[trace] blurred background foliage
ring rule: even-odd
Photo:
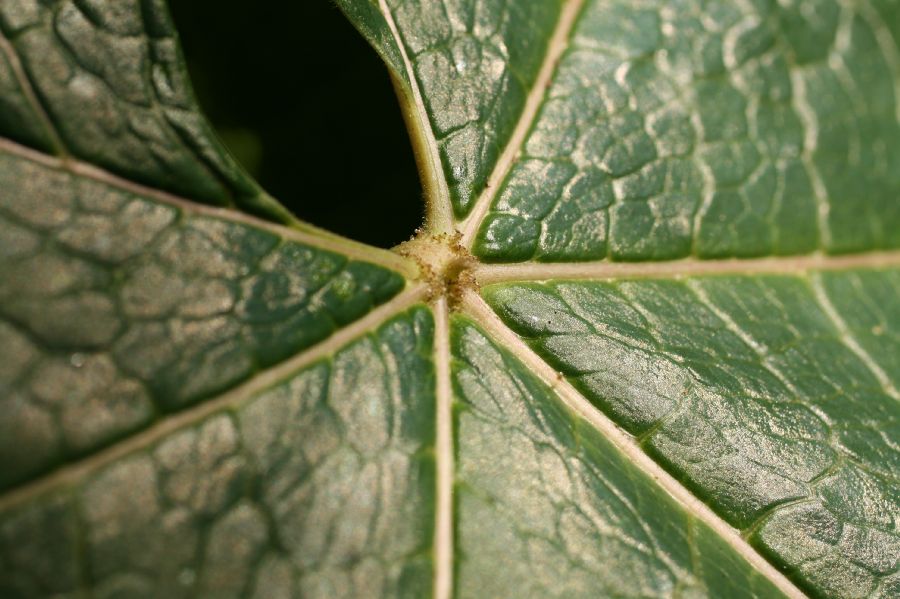
[[[199,101],[229,149],[266,189],[303,220],[360,241],[387,248],[408,238],[422,221],[423,207],[420,184],[408,136],[387,71],[375,53],[329,0],[276,1],[200,0],[169,0]]]

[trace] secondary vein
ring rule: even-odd
[[[58,132],[32,84],[12,43],[0,31],[0,49],[6,56],[22,92],[45,131],[53,148],[59,156],[64,156],[68,153]]]
[[[832,302],[824,286],[820,276],[814,276],[811,281],[813,291],[816,299],[840,335],[841,342],[857,356],[873,375],[879,383],[885,393],[896,400],[900,400],[900,392],[895,388],[888,375],[873,357],[860,344],[849,327]]]

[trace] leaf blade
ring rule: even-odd
[[[708,596],[783,596],[772,583],[735,553],[720,537],[673,500],[589,424],[568,410],[545,384],[468,320],[459,316],[454,322],[454,383],[458,403],[459,516],[458,535],[462,558],[458,567],[458,592],[463,596],[597,596],[665,595],[673,589]],[[482,564],[502,561],[509,565],[501,572],[486,570]]]
[[[637,6],[626,2],[587,2],[521,154],[499,191],[477,237],[474,252],[486,261],[509,262],[528,260],[558,262],[606,259],[628,261],[800,254],[818,251],[841,253],[898,247],[896,201],[900,180],[890,166],[898,157],[896,41],[885,31],[885,24],[897,19],[888,3],[853,8],[826,1],[816,3],[820,21],[811,22],[794,7],[778,5],[675,9],[655,4]]]
[[[453,212],[457,218],[462,218],[470,211],[478,195],[484,188],[493,166],[514,129],[517,117],[540,68],[543,52],[550,38],[561,7],[560,0],[541,0],[537,2],[510,5],[490,4],[479,7],[469,3],[440,3],[388,2],[387,6],[398,29],[424,102],[425,114],[418,116],[430,126],[439,147],[441,165],[432,165],[440,169],[449,189]],[[364,32],[372,20],[349,17]],[[388,64],[401,79],[408,81],[407,73],[388,60]],[[361,0],[352,4],[362,6],[368,3]]]
[[[604,284],[583,280],[569,285],[589,290],[629,288],[640,296],[640,309],[615,301],[615,292],[575,307],[566,302],[506,316],[509,326],[532,335],[545,319],[553,339],[550,349],[534,346],[546,358],[544,363],[501,324],[490,330],[545,380],[543,383],[501,348],[483,349],[471,361],[493,364],[489,395],[509,392],[508,412],[473,435],[472,416],[463,410],[457,448],[460,480],[457,525],[463,542],[456,556],[456,593],[477,594],[520,570],[498,594],[520,584],[522,589],[538,589],[560,563],[560,546],[580,538],[576,528],[525,557],[539,557],[532,572],[504,561],[510,548],[521,548],[514,537],[504,544],[498,520],[514,520],[516,527],[553,528],[552,518],[521,519],[546,498],[534,498],[529,478],[552,477],[548,495],[558,491],[559,463],[528,469],[503,453],[522,444],[515,440],[518,429],[556,421],[546,444],[565,452],[561,461],[592,473],[579,479],[585,489],[570,506],[606,512],[612,523],[604,540],[590,537],[579,553],[590,561],[607,552],[630,570],[644,574],[625,579],[615,570],[568,577],[554,587],[542,587],[550,594],[567,590],[658,594],[688,590],[726,595],[748,590],[771,595],[773,582],[789,594],[799,594],[760,553],[812,592],[851,596],[896,590],[894,535],[886,521],[896,514],[896,497],[889,492],[895,461],[896,342],[892,327],[900,315],[878,311],[897,294],[883,281],[857,282],[855,268],[876,265],[896,266],[896,252],[871,253],[874,248],[896,248],[895,178],[897,90],[900,89],[893,3],[838,4],[820,0],[816,19],[790,4],[684,5],[590,1],[565,5],[577,18],[574,33],[554,21],[562,3],[436,3],[341,0],[342,7],[381,53],[403,92],[410,85],[420,95],[412,125],[428,125],[436,132],[445,154],[426,166],[427,184],[450,188],[457,218],[472,210],[473,197],[489,199],[496,191],[481,188],[506,168],[498,168],[497,156],[516,157],[519,133],[529,126],[531,112],[522,92],[542,93],[544,74],[556,72],[548,93],[550,97],[525,141],[525,155],[513,164],[474,249],[484,262],[526,260],[506,269],[480,264],[474,271],[494,276],[488,297],[501,288],[514,291],[495,306],[501,314],[536,293],[566,286],[564,272],[596,279],[595,268],[621,280]],[[295,528],[294,523],[321,511],[280,485],[284,466],[321,440],[300,412],[284,415],[282,404],[295,406],[322,396],[295,388],[253,413],[257,441],[274,419],[283,432],[297,424],[297,431],[286,432],[289,447],[276,458],[257,452],[263,466],[250,487],[239,484],[238,502],[210,510],[214,525],[199,533],[208,536],[203,569],[189,568],[164,580],[148,580],[140,571],[174,563],[156,549],[167,546],[153,525],[159,518],[137,519],[112,529],[100,526],[131,502],[136,516],[154,504],[142,505],[127,496],[150,480],[207,479],[212,486],[231,478],[197,457],[182,459],[184,446],[198,447],[242,434],[235,414],[245,407],[244,390],[270,397],[266,386],[303,363],[305,351],[233,391],[106,451],[100,476],[93,467],[0,498],[0,505],[21,507],[0,518],[0,588],[26,589],[28,595],[52,592],[45,581],[56,560],[67,579],[100,594],[150,589],[176,581],[196,592],[266,594],[299,592],[297,584],[359,595],[363,580],[384,582],[382,594],[449,592],[450,556],[440,554],[455,542],[429,541],[434,525],[450,521],[448,440],[433,445],[434,422],[448,438],[447,380],[438,382],[441,416],[433,417],[434,383],[427,362],[437,355],[437,378],[448,379],[449,358],[441,352],[445,338],[383,351],[380,360],[352,360],[329,384],[346,390],[340,408],[362,448],[383,439],[384,429],[371,424],[386,411],[384,397],[400,398],[391,407],[414,408],[425,415],[408,423],[421,442],[411,451],[422,469],[407,469],[397,477],[423,483],[410,507],[398,501],[387,519],[405,513],[411,506],[418,516],[397,534],[417,542],[405,545],[397,563],[412,565],[408,575],[377,563],[376,552],[345,551],[363,532],[378,528],[365,515],[372,513],[370,479],[360,484],[362,499],[349,498],[341,508],[329,503],[330,525]],[[52,52],[19,60],[19,45],[29,50],[14,19],[43,14],[37,45],[49,36],[71,45],[80,76],[103,74],[121,94],[140,94],[140,87],[121,84],[136,73],[120,35],[138,4],[63,3],[50,34],[45,5],[0,0],[0,89],[14,90],[0,99],[0,133],[14,128],[27,105],[43,98],[56,73],[40,72],[35,94],[14,86],[31,82],[12,72],[11,60],[28,69]],[[201,127],[174,149],[176,174],[129,172],[115,152],[121,139],[111,137],[112,158],[77,151],[127,176],[190,191],[198,199],[226,204],[247,190]],[[51,213],[41,232],[55,226],[77,229],[49,243],[83,260],[98,239],[116,240],[116,227],[53,222],[53,212],[65,215],[58,199],[29,214],[15,194],[34,185],[27,176],[11,183],[5,206],[16,218],[0,223],[0,235],[13,241],[7,265],[47,242],[14,220]],[[327,268],[276,260],[270,275],[284,279],[315,276],[336,289],[328,303],[336,318],[354,322],[315,347],[327,352],[415,300],[414,288],[356,320],[377,302],[355,300]],[[273,285],[258,295],[260,310],[250,311],[261,338],[260,360],[277,360],[299,349],[278,339],[320,334],[309,322],[278,321],[279,310],[271,305]],[[669,392],[681,383],[691,402],[726,403],[733,398],[730,426],[706,435],[691,421],[677,431],[664,428],[677,420],[665,403],[680,404]],[[279,228],[208,213],[198,219],[285,237],[324,255],[330,250],[367,264],[366,248],[315,235],[298,238]],[[555,101],[557,113],[606,101],[581,150],[597,150],[596,156],[557,150],[565,133],[548,106]],[[83,319],[57,319],[42,344],[93,334],[93,345],[101,344],[108,327],[103,311],[82,306],[72,312]],[[566,392],[555,398],[545,387],[554,385],[550,364],[563,371],[640,440],[657,464],[564,383]],[[811,418],[790,402],[807,401],[816,380],[841,380],[841,391],[851,399],[810,410]],[[443,327],[447,305],[472,283],[468,275],[430,282]],[[89,565],[75,568],[66,541],[39,546],[56,535],[78,535],[86,527],[91,541]],[[800,377],[805,387],[758,365],[777,353],[767,342],[801,334],[816,340],[792,339],[779,367]],[[313,484],[310,493],[347,497],[340,488],[362,480],[341,469],[330,479]],[[113,288],[93,264],[55,268],[64,278],[98,282],[105,292]],[[866,252],[840,259],[814,253],[791,259],[708,261],[708,257],[804,254],[812,250]],[[852,273],[818,274],[810,289],[795,288],[805,274],[776,278],[765,276],[769,267],[783,273],[819,266]],[[259,493],[290,504],[288,518],[266,527],[266,510],[254,504]],[[644,568],[641,543],[618,543],[617,539],[639,531],[650,545],[666,545],[655,566]],[[305,546],[286,559],[260,549],[282,532]],[[240,373],[227,353],[200,352],[217,377]],[[17,358],[0,368],[18,373],[29,348],[15,338],[18,329],[0,327]],[[46,326],[32,309],[0,296],[0,308],[35,327]],[[741,450],[697,456],[692,432],[704,442],[721,437]],[[93,128],[112,122],[89,106],[70,120],[93,136]],[[222,267],[216,248],[172,268]],[[664,339],[668,361],[641,371],[641,360]],[[108,51],[110,33],[126,67],[118,71],[95,58]],[[649,497],[650,512],[641,511],[625,525],[629,512],[613,504]],[[551,35],[573,40],[558,69],[551,58],[566,42],[552,43],[556,49],[544,53]],[[422,275],[378,253],[371,261],[414,278]],[[697,497],[743,528],[759,555]],[[836,366],[819,359],[812,366],[799,362],[797,348],[835,358]],[[843,426],[829,447],[814,418]],[[11,287],[15,293],[41,283],[41,272],[30,282],[22,267]],[[170,25],[141,20],[152,37],[172,38]],[[500,90],[473,84],[463,72],[477,50],[475,84],[500,82]],[[482,212],[460,221],[466,248]],[[147,537],[148,561],[130,551],[116,550]],[[679,276],[732,270],[742,274],[726,280]],[[338,560],[338,568],[308,575],[310,564]],[[23,142],[51,148],[38,134],[18,133]],[[452,367],[462,378],[478,370],[458,359]],[[552,280],[539,287],[520,280],[546,272]],[[430,219],[428,234],[449,233],[443,220]],[[162,3],[147,0],[146,16],[164,15]],[[657,539],[695,540],[696,552]],[[623,281],[638,272],[662,277],[662,281]],[[768,323],[779,303],[791,306],[782,320]],[[169,462],[165,477],[154,473],[165,455],[182,457]],[[827,194],[848,198],[833,209],[821,201]],[[696,498],[657,465],[662,463],[696,493]],[[663,556],[671,553],[678,571],[669,577]],[[850,466],[825,464],[838,450]],[[551,139],[544,149],[553,155],[530,155],[532,147]],[[214,307],[216,298],[201,293],[200,309]],[[758,408],[767,391],[782,402]],[[426,481],[434,458],[441,481]],[[689,74],[675,82],[674,97],[664,76]],[[172,359],[175,369],[190,370],[191,360]],[[184,523],[184,514],[170,514],[164,525]],[[102,193],[85,194],[85,202],[103,204]],[[589,426],[567,412],[560,399],[591,423]],[[671,264],[663,260],[689,254],[699,258]],[[418,364],[410,373],[396,366],[402,359]],[[207,442],[172,441],[206,433]],[[566,85],[589,89],[574,100]],[[363,280],[375,276],[367,265],[355,273]],[[853,92],[857,84],[871,88],[870,98]],[[27,116],[24,127],[40,124],[40,114]],[[548,269],[533,261],[568,260]],[[121,230],[141,220],[133,215],[121,222]],[[179,305],[192,306],[190,294],[178,295]],[[148,446],[165,436],[148,462]],[[62,93],[68,111],[79,99]],[[73,163],[72,175],[85,175],[83,164]],[[461,311],[484,316],[463,300]],[[875,143],[862,148],[860,135],[870,135]],[[60,494],[74,493],[81,499],[69,504]],[[500,517],[492,509],[505,503],[506,513]],[[236,203],[257,211],[247,198]],[[0,139],[0,156],[11,144]],[[643,260],[630,266],[612,260]],[[720,461],[705,470],[703,459]],[[518,90],[504,86],[517,77]],[[500,562],[501,572],[486,576]]]
[[[71,155],[103,167],[132,180],[182,194],[212,205],[234,205],[279,222],[294,222],[293,217],[253,181],[225,150],[200,112],[192,93],[172,22],[164,2],[130,0],[116,8],[66,2],[57,10],[36,2],[6,3],[0,15],[0,49],[7,51],[0,65],[0,79],[6,80],[5,103],[17,106],[18,119],[0,122],[0,135],[25,143],[36,143],[36,149]]]
[[[0,454],[11,467],[5,468],[0,486],[7,488],[59,463],[81,456],[150,424],[164,413],[179,410],[222,391],[324,338],[395,296],[405,285],[403,277],[392,270],[284,238],[257,226],[195,213],[188,208],[160,203],[107,184],[11,154],[0,154],[0,187],[18,190],[0,198],[0,212],[6,243],[0,261],[0,314],[5,342],[18,349],[21,361],[3,372],[5,416]]]
[[[868,304],[865,313],[855,309],[854,299],[893,292],[897,286],[897,269],[767,277],[702,277],[677,281],[563,282],[499,285],[485,289],[486,299],[510,326],[596,405],[635,437],[650,455],[812,591],[846,597],[890,583],[877,556],[897,555],[900,539],[888,532],[882,536],[882,519],[900,510],[891,482],[896,479],[896,452],[891,449],[890,432],[897,417],[895,380],[900,376],[890,358],[875,371],[846,341],[809,281],[825,286],[841,313],[858,314],[853,322],[876,320],[890,339],[897,317],[892,307]],[[826,522],[858,526],[882,543],[863,559],[859,547],[837,533],[828,532]],[[835,502],[835,497],[860,496],[863,487],[870,500],[870,512]],[[869,330],[861,339],[865,346],[878,347],[880,337]],[[779,512],[801,510],[807,515],[802,525]],[[821,535],[838,534],[830,546]],[[887,387],[878,372],[890,379]]]
[[[430,589],[430,556],[434,467],[429,450],[433,445],[433,320],[428,308],[414,306],[326,358],[283,379],[232,409],[221,410],[202,422],[178,430],[91,475],[0,514],[0,587],[7,596],[75,593],[88,589],[98,594],[121,592],[182,597],[313,593],[330,587],[335,595],[352,596],[371,591],[391,595]],[[302,422],[315,426],[317,435],[310,435]],[[394,384],[398,373],[404,374],[402,386]]]

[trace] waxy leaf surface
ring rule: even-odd
[[[246,174],[220,143],[195,102],[172,23],[163,0],[0,0],[0,597],[236,597],[898,597],[900,586],[900,4],[892,0],[725,1],[587,0],[337,0],[338,6],[383,59],[394,82],[422,174],[427,220],[416,240],[387,252],[300,223]],[[299,187],[316,165],[299,165]]]

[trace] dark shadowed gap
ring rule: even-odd
[[[230,149],[263,186],[301,219],[340,234],[381,247],[389,247],[409,238],[422,221],[423,208],[421,188],[408,136],[386,69],[364,40],[328,0],[304,0],[299,2],[228,0],[169,0],[199,101]]]

